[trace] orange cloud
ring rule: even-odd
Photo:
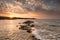
[[[11,12],[15,13],[19,13],[24,12],[24,9],[18,5],[15,5],[14,7],[14,5],[10,3],[6,3],[7,7],[6,11],[7,9],[6,13]]]

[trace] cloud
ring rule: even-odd
[[[15,13],[24,14],[25,13],[26,14],[30,12],[32,12],[34,14],[33,12],[35,12],[35,14],[39,14],[37,15],[41,14],[42,11],[42,14],[46,15],[51,17],[51,14],[53,18],[53,16],[57,16],[56,17],[60,15],[60,0],[0,0],[0,6],[1,10],[0,8],[0,14],[1,12],[4,13],[9,13],[10,12]]]
[[[60,0],[56,0],[56,2],[60,4]]]
[[[0,6],[1,10],[0,8],[0,13],[7,13],[11,12],[18,13],[23,13],[24,11],[24,9],[20,6],[22,5],[20,5],[13,0],[0,0]]]
[[[6,7],[7,7],[4,1],[0,0],[0,13],[2,13],[6,11]]]
[[[22,3],[23,7],[22,5],[23,8],[28,10],[30,11],[34,11],[38,10],[36,11],[47,10],[55,10],[60,7],[59,6],[59,5],[56,4],[58,3],[52,0],[23,0],[25,1],[21,0],[15,0],[18,2]]]
[[[21,15],[23,14],[22,18],[25,14],[25,17],[27,15],[31,15],[29,16],[30,18],[32,14],[32,17],[36,17],[38,18],[39,15],[39,18],[59,18],[60,16],[60,0],[0,0],[0,14],[5,13],[4,15],[6,15],[6,13],[9,14],[9,13],[13,13],[17,14],[17,13]],[[33,16],[34,14],[35,16]],[[15,14],[15,16],[16,16],[16,15]],[[36,16],[36,15],[37,15],[38,16]]]

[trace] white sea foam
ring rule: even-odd
[[[35,38],[43,40],[44,40],[46,39],[42,38],[43,37],[39,35],[39,30],[33,27],[34,28],[31,28],[32,33],[35,37]]]

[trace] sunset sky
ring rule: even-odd
[[[60,19],[60,0],[0,0],[0,16],[14,17],[18,17],[27,18],[32,18],[45,19]]]

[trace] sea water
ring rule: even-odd
[[[28,36],[29,34],[24,31],[19,30],[17,26],[18,25],[20,25],[17,23],[21,23],[28,20],[24,19],[18,19],[16,20],[0,20],[0,40],[25,40]],[[35,20],[31,19],[36,23],[34,23],[36,26],[37,29],[38,27],[40,31],[40,35],[43,39],[44,37],[44,40],[46,39],[47,40],[60,40],[60,20],[58,19],[53,20],[55,19],[37,19]],[[29,18],[29,20],[30,20],[30,19]]]

